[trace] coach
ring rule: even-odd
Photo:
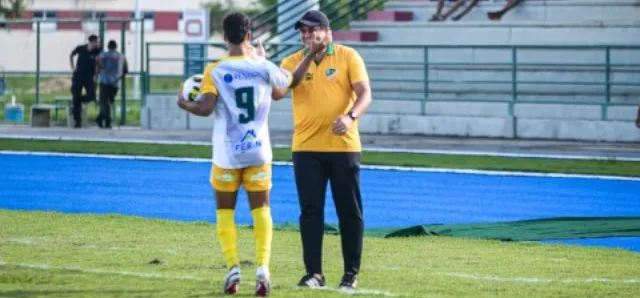
[[[281,67],[292,72],[294,77],[291,84],[294,127],[292,146],[295,178],[301,211],[300,224],[304,263],[307,274],[298,282],[301,287],[325,287],[325,280],[322,270],[322,247],[324,232],[324,213],[326,186],[329,180],[338,216],[344,262],[344,273],[339,287],[344,290],[355,290],[362,256],[364,226],[359,177],[361,152],[361,145],[358,128],[358,119],[366,110],[372,101],[367,71],[361,56],[353,48],[333,43],[329,21],[326,15],[319,11],[308,11],[294,26],[300,32],[305,48],[283,59]],[[274,90],[273,97],[277,101],[285,96],[288,90]],[[317,41],[324,41],[319,51]]]

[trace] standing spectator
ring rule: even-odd
[[[126,59],[122,54],[117,51],[117,44],[114,40],[110,40],[108,44],[108,51],[99,55],[96,64],[96,71],[99,75],[100,95],[99,99],[100,111],[97,120],[99,128],[111,129],[111,107],[114,102],[117,93],[120,80],[128,71]]]
[[[508,1],[505,6],[501,10],[494,12],[490,12],[487,14],[489,19],[495,21],[500,21],[504,14],[505,14],[512,9],[522,2],[524,0],[508,0]]]
[[[640,106],[639,104],[637,115],[637,117],[635,122],[637,127],[640,128]]]
[[[444,5],[445,0],[438,0],[438,4],[436,13],[432,17],[429,21],[444,21],[458,9],[466,2],[468,2],[468,4],[464,11],[457,15],[452,18],[452,20],[457,21],[463,17],[477,4],[479,0],[457,0],[449,10],[443,15],[442,12]]]
[[[364,226],[360,185],[360,169],[361,145],[358,128],[358,119],[367,109],[371,102],[371,93],[368,74],[361,56],[352,48],[331,42],[332,35],[329,20],[324,13],[314,10],[306,13],[294,26],[300,32],[305,48],[283,59],[281,67],[294,73],[294,78],[290,86],[293,90],[293,107],[294,129],[292,145],[294,172],[301,211],[300,224],[304,263],[306,271],[298,286],[316,288],[326,286],[322,268],[322,247],[324,232],[324,211],[327,182],[330,182],[339,222],[344,265],[344,274],[339,286],[342,290],[355,290],[361,264]],[[288,89],[274,89],[273,99],[281,99],[287,94]]]
[[[82,103],[85,103],[95,101],[95,65],[96,57],[101,53],[99,39],[95,34],[88,37],[88,44],[78,46],[70,53],[70,65],[73,72],[71,89],[72,95],[72,102],[73,106],[72,111],[75,123],[74,128],[81,128],[81,119]],[[74,56],[78,56],[76,65],[74,63]],[[85,89],[86,95],[82,96],[82,90]]]

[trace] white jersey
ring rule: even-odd
[[[206,68],[201,85],[201,93],[213,92],[219,96],[215,108],[215,120],[212,138],[213,150],[213,163],[219,167],[229,169],[236,169],[265,164],[272,162],[272,153],[268,125],[268,115],[270,111],[272,86],[288,87],[291,81],[291,74],[267,60],[259,60],[246,57],[228,57],[217,63],[212,63]]]

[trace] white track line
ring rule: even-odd
[[[363,150],[370,152],[404,153],[421,154],[460,155],[477,156],[509,157],[516,158],[562,159],[585,160],[607,160],[630,161],[640,161],[640,157],[601,156],[579,155],[551,154],[517,153],[471,150],[441,150],[419,149],[403,149],[374,147],[364,146]],[[158,144],[161,145],[191,145],[210,146],[212,142],[190,141],[153,140],[143,139],[125,139],[103,138],[72,137],[62,136],[48,136],[26,135],[0,134],[0,139],[39,140],[68,141],[102,142],[119,143]],[[274,148],[289,148],[289,145],[273,145]]]
[[[462,169],[412,167],[392,166],[362,165],[362,169],[377,170],[412,172],[443,173],[464,174],[477,175],[500,176],[540,177],[545,178],[568,178],[591,179],[634,181],[640,182],[640,177],[632,177],[599,175],[575,174],[531,172],[501,171]],[[60,153],[62,152],[42,152],[22,151],[0,150],[0,154],[9,155],[23,155],[48,156],[99,158],[131,160],[160,161],[183,162],[210,163],[211,159],[197,158],[165,157],[157,156],[116,155],[110,154]],[[292,162],[273,162],[274,165],[287,166],[291,166]]]
[[[0,266],[12,266],[31,269],[44,270],[59,270],[93,274],[110,275],[132,276],[135,277],[149,279],[163,279],[178,280],[201,281],[210,281],[212,280],[193,276],[181,276],[183,275],[176,276],[166,275],[154,273],[125,271],[117,271],[97,269],[88,269],[75,266],[56,266],[45,264],[43,264],[8,263],[4,261],[0,260]],[[347,292],[335,289],[327,288],[324,290],[350,295],[361,296],[359,295],[393,297],[402,296],[408,296],[406,295],[397,295],[390,292],[371,289],[359,289],[354,292]]]
[[[502,277],[487,275],[481,275],[461,273],[455,273],[450,272],[446,273],[439,273],[442,275],[467,279],[484,280],[502,282],[536,283],[596,283],[594,282],[603,283],[640,283],[640,279],[615,279],[603,278],[565,279],[555,279],[528,277]]]

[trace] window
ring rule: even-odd
[[[94,33],[99,31],[99,20],[105,18],[105,14],[104,12],[96,11],[85,11],[82,16],[83,20],[82,25],[82,29],[86,32],[94,32]]]
[[[55,21],[57,17],[57,13],[54,11],[34,11],[33,16],[33,20],[38,20],[45,21],[40,23],[40,31],[53,31],[57,30],[57,24]],[[34,31],[37,30],[37,24],[35,21],[32,25],[32,28]]]
[[[105,18],[106,15],[105,12],[93,11],[85,11],[83,14],[83,19],[92,20],[97,20]]]
[[[153,12],[141,12],[141,16],[143,20],[144,28],[145,32],[151,32],[155,30],[155,13]],[[132,31],[136,31],[138,27],[138,22],[133,22],[130,27]],[[131,17],[131,18],[135,18],[135,12],[132,12]]]

